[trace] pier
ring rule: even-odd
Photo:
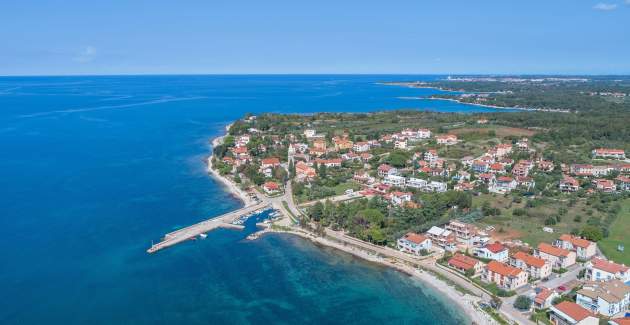
[[[264,202],[238,209],[217,217],[212,218],[201,222],[166,234],[160,242],[152,245],[147,251],[149,253],[153,253],[165,248],[172,246],[200,235],[208,232],[217,228],[222,228],[243,229],[244,226],[235,224],[232,223],[242,216],[254,213],[260,210],[267,208],[269,204],[265,202]]]

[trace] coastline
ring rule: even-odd
[[[244,206],[248,206],[256,203],[249,197],[249,195],[239,188],[237,184],[236,184],[226,177],[221,175],[213,169],[212,161],[213,157],[213,153],[211,153],[206,160],[207,166],[207,170],[208,174],[220,182],[227,191],[242,202]],[[223,140],[227,134],[232,124],[232,122],[225,127],[226,134],[219,136],[215,138],[211,141],[213,150],[217,146],[223,143]]]
[[[417,99],[439,100],[446,101],[450,101],[462,104],[472,105],[482,107],[497,109],[519,110],[526,111],[548,112],[561,113],[570,113],[570,110],[563,110],[545,109],[537,108],[513,107],[509,107],[493,105],[476,103],[465,102],[457,99],[451,98],[447,98],[425,97],[417,97]]]
[[[324,237],[319,237],[300,229],[291,228],[285,229],[276,229],[266,228],[265,230],[258,232],[258,235],[251,238],[254,240],[268,233],[280,233],[291,234],[309,240],[315,244],[339,250],[366,261],[376,263],[385,267],[389,267],[406,274],[420,281],[431,288],[440,293],[448,300],[454,303],[469,323],[481,325],[492,325],[499,324],[492,317],[482,310],[476,304],[481,298],[460,292],[454,287],[427,271],[414,268],[408,265],[394,262],[375,255],[356,247],[346,245]],[[212,168],[212,163],[213,153],[207,159],[207,164],[208,173],[219,181],[233,195],[243,202],[245,206],[254,204],[253,200],[242,190],[228,178],[221,175]],[[222,144],[223,140],[232,124],[225,126],[226,134],[212,139],[212,147]]]
[[[527,107],[521,107],[517,106],[511,107],[492,105],[486,104],[465,102],[458,99],[452,98],[423,97],[407,97],[410,99],[414,99],[423,100],[421,99],[450,101],[462,104],[472,105],[480,107],[509,110],[533,111],[540,112],[570,113],[570,110],[550,109],[535,108]],[[447,92],[472,93],[475,92],[470,92],[426,85],[415,84],[407,82],[400,82],[398,83],[377,83],[384,85],[402,87],[424,89],[432,89]]]
[[[480,325],[494,325],[498,323],[489,315],[482,310],[476,304],[481,298],[467,294],[463,294],[450,285],[429,272],[424,270],[420,270],[404,264],[399,263],[395,263],[389,260],[369,253],[364,250],[351,246],[344,245],[329,239],[323,237],[319,237],[303,231],[289,230],[270,230],[263,233],[281,233],[293,235],[309,240],[315,244],[335,249],[352,255],[363,260],[396,270],[422,282],[425,285],[429,287],[457,306],[457,309],[466,317],[468,322]]]

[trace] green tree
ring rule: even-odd
[[[584,226],[581,232],[581,236],[589,240],[597,242],[604,238],[602,230],[599,227],[590,225],[585,225],[587,226]]]
[[[532,304],[532,299],[527,296],[521,295],[516,298],[516,299],[513,306],[518,309],[521,310],[529,310]]]

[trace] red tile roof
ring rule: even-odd
[[[555,256],[568,256],[570,253],[570,251],[560,248],[551,245],[547,243],[540,243],[538,246],[538,250],[544,253]]]
[[[457,268],[460,268],[466,270],[474,268],[474,266],[478,263],[480,263],[480,261],[471,257],[458,253],[457,252],[450,260],[449,258],[448,264]]]
[[[624,317],[622,318],[616,318],[611,320],[612,323],[613,321],[613,324],[620,325],[630,325],[630,317]]]
[[[521,251],[519,251],[513,255],[513,258],[516,259],[523,261],[525,264],[539,268],[543,267],[545,264],[545,260],[531,255]]]
[[[576,246],[584,248],[588,248],[594,242],[591,242],[591,241],[567,234],[564,234],[560,236],[560,240],[569,242],[574,246]]]
[[[608,261],[598,258],[594,257],[591,262],[594,268],[605,271],[609,273],[613,273],[614,274],[619,273],[623,273],[627,272],[630,268],[624,265]]]
[[[492,260],[494,261],[489,262],[487,266],[488,271],[499,274],[503,276],[514,277],[518,275],[522,272],[523,272],[521,269],[514,267],[508,265],[497,261]]]
[[[266,158],[262,159],[262,164],[265,165],[273,165],[280,164],[280,163],[279,159],[274,157],[269,157],[271,158]]]
[[[554,306],[554,307],[565,314],[577,321],[580,321],[590,316],[596,317],[591,312],[577,304],[573,302],[568,301],[564,301]]]
[[[489,244],[484,247],[495,254],[497,253],[507,249],[506,247],[501,244],[497,242],[494,243],[490,244]]]
[[[553,292],[553,291],[545,287],[542,287],[540,292],[536,295],[535,300],[535,302],[539,304],[543,304],[549,297]]]
[[[407,240],[417,244],[421,244],[423,242],[427,239],[424,235],[419,234],[410,232],[411,233],[407,233],[403,238],[404,238]]]

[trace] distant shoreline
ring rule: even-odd
[[[476,103],[466,102],[459,99],[451,98],[427,97],[414,97],[417,99],[438,100],[455,102],[460,104],[464,104],[482,107],[497,109],[504,109],[527,111],[547,112],[564,113],[570,113],[570,110],[551,109],[535,108],[527,107],[511,106],[513,107]],[[414,83],[408,82],[393,82],[389,83],[377,83],[384,85],[404,87],[411,88],[428,89],[432,89],[449,92],[476,93],[474,92],[468,92],[457,90],[426,85],[419,85]]]

